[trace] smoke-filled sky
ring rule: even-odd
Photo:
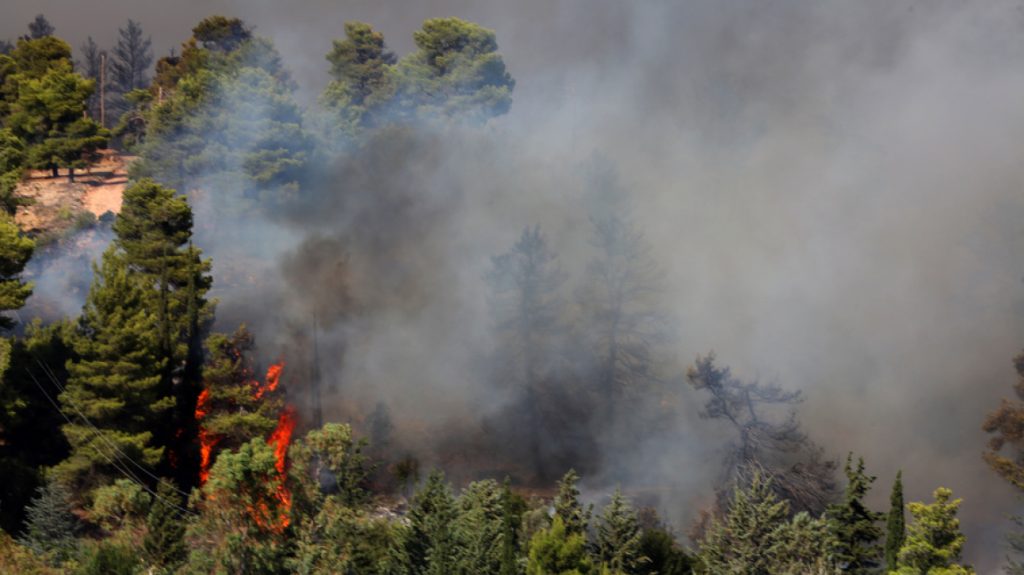
[[[466,369],[486,343],[488,322],[482,280],[491,255],[507,249],[524,225],[541,224],[570,274],[587,258],[587,218],[579,203],[587,165],[613,163],[669,281],[663,305],[676,326],[675,369],[712,348],[740,377],[765,379],[806,390],[801,417],[811,435],[837,456],[856,451],[879,478],[875,495],[881,507],[896,469],[903,468],[909,499],[929,499],[931,490],[941,483],[963,498],[968,560],[989,572],[1001,561],[1004,515],[1019,506],[1012,492],[983,465],[981,421],[1015,381],[1010,358],[1024,346],[1024,3],[1016,0],[706,1],[531,0],[522,2],[4,0],[0,39],[24,33],[24,24],[41,11],[75,47],[91,34],[102,46],[126,18],[140,20],[160,56],[189,36],[191,26],[210,13],[237,15],[274,40],[310,106],[327,80],[325,55],[345,20],[366,20],[384,32],[388,45],[401,56],[412,49],[411,34],[426,17],[459,16],[494,29],[510,73],[517,79],[511,113],[461,141],[430,140],[382,150],[399,167],[383,181],[359,180],[358,170],[338,165],[341,188],[347,183],[380,190],[377,203],[333,205],[333,210],[282,222],[283,278],[305,274],[304,258],[340,258],[330,242],[391,220],[428,222],[388,241],[398,268],[412,275],[380,279],[387,262],[359,263],[358,245],[350,245],[353,269],[376,274],[373,281],[393,281],[403,286],[369,286],[371,275],[353,278],[355,295],[375,293],[380,311],[343,330],[359,329],[358,356],[332,367],[371,384],[399,415],[417,410],[424,421],[455,417],[454,392],[474,385]],[[688,421],[672,445],[649,447],[655,472],[643,479],[677,482],[696,492],[708,490],[706,422]],[[386,195],[401,187],[423,190],[411,213],[394,213]],[[414,266],[402,240],[422,249]],[[246,308],[221,292],[222,309]],[[681,498],[690,513],[699,495]],[[301,292],[319,302],[334,295]]]

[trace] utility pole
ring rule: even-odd
[[[106,128],[105,115],[105,101],[106,79],[106,62],[107,54],[103,50],[100,54],[101,65],[100,63],[99,85],[100,99],[99,97],[100,119],[100,124],[102,128]]]

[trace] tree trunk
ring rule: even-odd
[[[69,167],[68,172],[68,180],[70,183],[74,183],[75,181],[74,167]]]
[[[51,163],[50,168],[51,166],[51,169],[52,177],[55,178],[59,177],[58,167],[56,163]]]

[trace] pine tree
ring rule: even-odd
[[[456,560],[455,536],[453,525],[458,515],[454,498],[442,472],[434,471],[429,475],[425,484],[413,499],[409,512],[410,531],[406,543],[406,550],[413,575],[450,575],[454,568]]]
[[[115,90],[121,94],[126,94],[134,90],[148,87],[148,81],[147,72],[153,61],[150,38],[145,37],[140,24],[133,20],[129,19],[126,25],[118,30],[118,41],[112,51],[112,84]]]
[[[80,65],[82,75],[87,79],[93,81],[96,87],[88,100],[87,109],[90,117],[98,121],[101,121],[101,105],[100,98],[104,96],[101,84],[105,79],[106,70],[104,68],[106,61],[105,51],[100,48],[90,35],[80,47],[82,58]]]
[[[171,572],[183,561],[187,555],[184,538],[185,530],[185,519],[180,509],[184,503],[171,482],[166,479],[161,479],[157,487],[156,495],[146,519],[146,532],[143,542],[143,549],[150,562]]]
[[[890,509],[887,517],[885,551],[886,567],[888,571],[895,571],[898,567],[898,554],[904,543],[906,535],[905,531],[904,502],[902,480],[902,472],[898,470],[892,489],[890,497]]]
[[[693,561],[685,551],[679,547],[673,536],[666,528],[659,526],[644,529],[640,543],[640,554],[649,560],[641,568],[640,572],[646,575],[692,575],[694,567]]]
[[[495,480],[483,480],[472,483],[465,488],[458,499],[458,517],[454,524],[456,555],[456,565],[452,572],[465,574],[488,573],[496,574],[501,571],[503,560],[503,544],[502,539],[504,535],[503,490]]]
[[[20,275],[28,261],[31,257],[34,249],[34,241],[22,235],[12,218],[5,213],[0,213],[0,313],[20,309],[32,292],[32,285],[21,280]],[[0,315],[0,329],[12,327],[14,321],[5,315]]]
[[[737,481],[741,482],[762,472],[769,474],[776,496],[787,501],[796,512],[805,511],[813,515],[821,514],[835,498],[835,462],[824,458],[823,450],[804,433],[796,416],[795,405],[803,401],[800,391],[789,391],[776,384],[742,381],[732,375],[729,368],[717,366],[714,352],[698,357],[694,365],[687,370],[686,379],[691,386],[709,396],[702,410],[702,417],[721,420],[732,426],[737,436],[724,465],[723,474],[726,484]],[[726,489],[719,489],[716,505],[722,508],[729,494]]]
[[[378,114],[387,112],[386,106],[394,94],[395,84],[393,65],[396,61],[394,54],[387,50],[383,35],[368,24],[357,22],[345,22],[345,40],[334,40],[332,51],[326,57],[330,63],[332,80],[321,97],[323,104],[335,112],[344,130],[355,135],[361,128],[375,126],[381,119]]]
[[[55,30],[54,26],[49,22],[43,14],[38,14],[33,21],[28,24],[29,32],[28,38],[33,39],[38,39],[54,35]]]
[[[567,532],[571,534],[586,534],[591,516],[591,508],[583,506],[579,499],[580,493],[577,485],[579,478],[575,470],[570,469],[558,483],[558,492],[554,501],[555,516],[560,517]]]
[[[186,571],[194,573],[242,573],[258,575],[270,575],[287,572],[284,567],[288,551],[289,527],[297,517],[293,514],[290,499],[281,496],[282,491],[294,487],[294,479],[290,473],[283,478],[278,470],[275,449],[262,438],[255,438],[234,452],[224,452],[219,456],[199,494],[192,497],[191,502],[198,513],[188,523],[186,530],[186,544],[190,552]]]
[[[790,508],[788,502],[777,497],[769,480],[758,471],[754,471],[745,489],[738,481],[725,518],[714,519],[700,545],[699,558],[709,573],[732,573],[750,575],[829,573],[831,560],[830,549],[835,544],[824,521],[812,518],[802,511],[789,520]]]
[[[511,95],[515,82],[507,71],[502,56],[497,52],[498,48],[494,31],[457,18],[427,19],[413,37],[418,50],[402,58],[396,67],[399,77],[398,106],[406,115],[424,118],[452,118],[472,122],[483,122],[490,118],[506,113],[511,105]]]
[[[641,567],[650,560],[640,553],[641,532],[635,511],[623,496],[620,489],[616,489],[609,504],[603,511],[598,524],[596,536],[597,557],[601,563],[614,573],[621,573],[625,575],[634,575],[640,573]]]
[[[253,370],[250,356],[255,345],[252,335],[243,324],[230,336],[223,334],[211,334],[206,341],[206,362],[203,369],[203,385],[196,411],[204,434],[212,449],[208,465],[215,461],[215,453],[224,450],[232,451],[255,437],[266,437],[276,427],[280,410],[285,406],[276,393],[257,395],[254,383],[259,377]]]
[[[544,441],[545,419],[542,407],[547,383],[554,372],[555,350],[563,333],[560,288],[565,279],[555,256],[538,226],[525,228],[516,244],[506,253],[492,257],[492,268],[486,276],[492,291],[491,305],[498,339],[498,377],[510,392],[518,395],[524,406],[528,456],[537,469],[539,479],[547,477],[546,454],[543,449]]]
[[[85,115],[87,102],[94,90],[95,84],[73,72],[69,58],[59,60],[45,69],[42,75],[35,77],[19,64],[19,73],[24,74],[17,82],[17,99],[13,102],[7,124],[15,134],[26,142],[27,162],[30,167],[51,169],[53,176],[57,177],[59,167],[67,168],[69,180],[74,182],[74,170],[85,167],[94,159],[96,150],[106,144],[107,132]],[[18,53],[26,44],[46,43],[45,39],[19,43]],[[71,50],[64,44],[68,55]]]
[[[906,539],[899,552],[897,573],[901,575],[914,575],[925,573],[932,575],[965,575],[974,573],[973,569],[957,564],[966,538],[960,531],[959,520],[956,516],[961,500],[951,500],[952,494],[951,490],[941,487],[934,491],[934,503],[929,504],[917,502],[910,503],[908,507],[913,520],[907,527]]]
[[[586,548],[585,534],[568,532],[560,516],[555,515],[550,527],[536,533],[530,541],[526,574],[531,575],[589,575],[595,572]]]
[[[77,518],[71,513],[70,494],[66,487],[56,481],[50,481],[38,488],[37,495],[27,509],[27,521],[25,533],[21,542],[39,554],[47,554],[57,563],[69,558],[75,546],[75,537],[79,526]]]
[[[633,401],[647,394],[647,387],[657,379],[657,350],[668,339],[663,319],[665,314],[655,300],[663,288],[664,274],[652,257],[649,243],[633,221],[630,199],[620,185],[614,171],[602,166],[592,170],[587,179],[586,205],[592,228],[591,244],[596,254],[586,266],[585,278],[576,295],[585,324],[583,331],[590,340],[589,344],[596,368],[596,394],[605,406],[602,416],[613,437],[623,436],[618,406],[625,401]],[[630,435],[618,440],[627,444],[632,440]]]
[[[70,456],[54,468],[55,475],[76,490],[76,494],[87,499],[93,489],[121,476],[124,467],[138,471],[134,466],[140,466],[152,473],[164,454],[164,447],[154,436],[154,422],[162,420],[174,405],[174,398],[160,385],[164,362],[159,356],[156,317],[148,304],[146,291],[113,247],[104,254],[101,266],[94,267],[94,277],[73,346],[78,359],[68,365],[70,375],[65,391],[58,396],[63,409],[73,420],[62,428],[71,448]]]
[[[755,471],[748,488],[735,487],[731,504],[724,519],[715,519],[704,538],[700,543],[700,557],[705,567],[712,573],[727,572],[757,574],[770,573],[773,565],[770,550],[779,544],[779,527],[786,523],[790,511],[787,502],[778,500],[771,488],[771,482]]]
[[[191,242],[193,218],[191,210],[185,198],[177,196],[174,191],[144,178],[132,184],[124,191],[122,208],[113,226],[115,235],[114,243],[130,272],[143,289],[143,305],[155,314],[156,357],[161,363],[160,386],[162,393],[173,394],[175,410],[150,423],[158,445],[169,447],[178,464],[173,470],[165,469],[186,490],[198,475],[199,455],[196,446],[195,409],[201,386],[202,342],[213,314],[212,307],[204,297],[212,284],[209,272],[211,264]]]
[[[846,461],[844,471],[848,481],[842,502],[828,506],[826,513],[829,527],[836,541],[834,556],[844,572],[859,574],[873,573],[879,565],[879,549],[876,543],[881,535],[881,530],[877,524],[881,519],[881,514],[867,509],[864,499],[876,477],[866,475],[863,458],[859,458],[855,468],[850,453]]]
[[[1024,351],[1013,358],[1017,379],[1014,389],[1016,400],[1003,400],[998,408],[988,414],[982,426],[983,430],[993,435],[989,442],[989,447],[983,454],[985,461],[1004,479],[1019,489],[1024,490],[1024,435],[1021,431],[1024,425]]]

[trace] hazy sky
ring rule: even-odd
[[[366,20],[382,30],[390,47],[400,56],[412,49],[411,34],[426,17],[460,16],[496,30],[500,49],[517,84],[511,114],[497,122],[492,138],[478,145],[438,145],[432,170],[407,168],[425,190],[473,190],[436,221],[443,232],[422,247],[458,280],[433,294],[431,278],[421,277],[427,303],[414,314],[393,312],[372,325],[363,353],[339,368],[372,382],[384,397],[410,397],[444,413],[440,393],[451,381],[466,339],[441,337],[456,322],[475,338],[487,324],[479,284],[490,255],[505,250],[525,224],[542,223],[568,268],[587,258],[586,218],[578,213],[579,169],[595,152],[611,158],[637,199],[637,212],[672,285],[664,303],[679,324],[678,369],[711,348],[742,377],[772,379],[807,391],[801,415],[810,433],[835,454],[863,453],[879,480],[876,492],[881,507],[896,469],[903,467],[909,498],[924,499],[941,483],[963,498],[969,558],[988,573],[1000,562],[1003,515],[1020,504],[979,459],[986,440],[979,423],[1015,383],[1011,359],[1024,345],[1024,65],[1024,12],[1018,0],[845,0],[639,1],[595,0],[457,1],[258,1],[5,0],[0,12],[0,38],[23,34],[26,23],[41,11],[76,48],[89,35],[107,47],[126,18],[140,20],[159,56],[181,43],[198,20],[215,12],[239,16],[276,42],[309,104],[325,81],[325,54],[346,20]],[[660,472],[683,482],[706,460],[695,444],[682,439]],[[318,222],[309,228],[328,235],[338,231]]]

